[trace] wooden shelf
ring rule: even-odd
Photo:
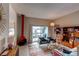
[[[79,26],[74,26],[70,27],[63,27],[59,29],[61,29],[63,30],[59,33],[62,34],[63,38],[64,39],[60,38],[59,40],[61,41],[61,44],[70,48],[73,48],[79,46],[79,41],[76,40],[76,38],[79,38]],[[63,40],[63,41],[62,42],[62,40]]]
[[[74,33],[75,37],[79,37],[79,32],[76,32]]]
[[[68,42],[62,41],[61,40],[61,44],[70,48],[74,48],[78,46],[79,46],[79,42],[74,41],[74,46]]]

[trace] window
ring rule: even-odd
[[[39,37],[47,37],[48,35],[48,27],[46,26],[32,26],[32,40],[34,41],[38,40]]]

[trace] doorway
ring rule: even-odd
[[[32,26],[32,42],[39,42],[39,37],[46,37],[44,38],[48,37],[48,26]]]

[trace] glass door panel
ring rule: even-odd
[[[47,37],[48,35],[48,27],[46,26],[32,26],[32,42],[37,42],[39,39],[39,37]]]

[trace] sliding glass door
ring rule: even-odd
[[[48,35],[48,27],[46,26],[32,26],[32,42],[38,42],[40,36],[41,37],[47,37]]]

